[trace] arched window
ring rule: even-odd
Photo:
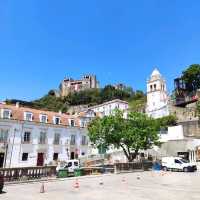
[[[153,89],[152,85],[150,85],[150,91],[154,90]]]

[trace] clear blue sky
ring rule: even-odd
[[[159,68],[162,74],[166,77],[168,83],[168,87],[171,91],[173,87],[173,78],[179,75],[186,66],[193,63],[200,63],[200,0],[174,0],[75,0],[71,1],[65,0],[0,0],[0,99],[11,98],[30,100],[38,98],[47,93],[49,89],[57,88],[61,80],[66,76],[71,76],[78,79],[82,74],[89,73],[96,74],[102,86],[109,83],[121,82],[129,85],[136,89],[141,89],[145,91],[146,83],[147,78],[155,66]]]

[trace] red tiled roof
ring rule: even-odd
[[[47,115],[48,121],[47,123],[53,123],[53,116],[60,117],[61,121],[61,125],[69,125],[69,119],[74,119],[76,125],[79,126],[79,120],[78,116],[71,115],[63,113],[48,111],[35,109],[26,107],[22,107],[20,106],[18,107],[14,105],[2,104],[0,104],[0,109],[6,109],[11,110],[12,117],[10,118],[15,120],[19,120],[23,121],[24,119],[24,112],[29,112],[33,114],[33,122],[40,122],[40,114]]]

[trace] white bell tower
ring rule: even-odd
[[[154,118],[158,118],[169,115],[168,104],[168,99],[166,83],[165,79],[162,76],[158,70],[159,69],[154,69],[149,80],[147,82],[147,106],[146,111],[148,115]]]

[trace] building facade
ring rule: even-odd
[[[128,102],[117,99],[111,101],[109,101],[102,104],[101,104],[88,108],[88,110],[91,110],[95,112],[96,113],[98,113],[102,116],[107,116],[111,115],[114,111],[114,110],[118,109],[124,112],[124,114],[126,114],[126,110],[127,111],[129,107]]]
[[[8,168],[13,167],[43,166],[57,163],[59,161],[66,161],[69,159],[75,159],[88,154],[88,141],[86,125],[83,120],[76,116],[68,115],[60,113],[39,110],[12,105],[0,104],[0,167]]]
[[[99,85],[97,79],[95,75],[86,75],[80,80],[75,80],[71,78],[66,78],[61,82],[60,87],[60,94],[62,97],[67,96],[71,93],[76,92],[83,91],[83,90],[99,88]]]
[[[154,118],[158,118],[169,115],[168,103],[168,99],[166,82],[165,80],[157,69],[154,69],[149,80],[147,82],[147,102],[146,113],[150,116]]]

